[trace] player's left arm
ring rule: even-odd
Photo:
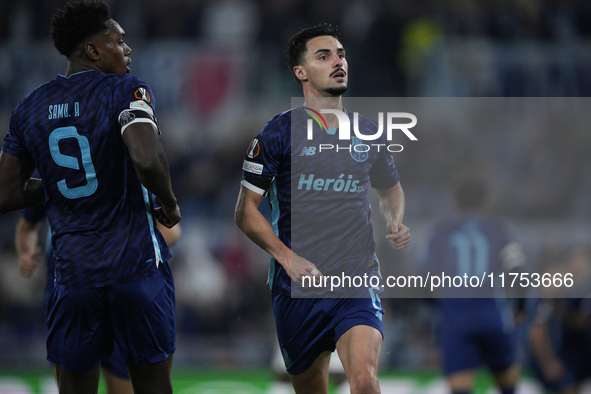
[[[397,182],[394,186],[384,189],[375,188],[381,202],[379,202],[380,212],[386,221],[388,234],[386,236],[394,250],[400,250],[406,248],[410,241],[411,236],[409,228],[403,224],[405,209],[405,196],[400,182]]]
[[[154,213],[159,222],[167,228],[171,228],[181,220],[180,210],[171,183],[168,159],[159,137],[161,132],[158,126],[154,112],[154,101],[151,89],[138,81],[139,85],[130,97],[131,102],[124,101],[122,105],[123,109],[118,116],[120,132],[136,171],[138,177],[143,186],[155,195],[158,208],[154,209]]]
[[[2,151],[0,154],[0,213],[4,213],[44,203],[44,193],[41,179],[31,178],[34,171],[34,166],[33,162],[12,155]]]
[[[177,200],[172,189],[169,169],[167,157],[162,144],[159,139],[157,125],[153,122],[136,122],[122,129],[122,137],[136,170],[136,172],[141,183],[156,196],[160,208],[156,210],[156,216],[160,223],[169,228],[171,228],[181,220],[180,210],[177,204]]]

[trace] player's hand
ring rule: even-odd
[[[294,253],[291,253],[291,258],[289,267],[286,271],[293,281],[300,285],[302,284],[302,279],[304,276],[308,276],[313,279],[322,277],[322,273],[318,269],[313,263],[302,257],[301,257]]]
[[[18,258],[18,263],[19,271],[20,275],[27,278],[31,277],[32,274],[37,266],[39,262],[39,255],[41,252],[41,247],[37,245],[32,252],[20,254]]]
[[[557,358],[550,357],[542,363],[541,367],[544,378],[550,382],[557,382],[564,376],[565,372],[565,368],[563,364]]]
[[[388,233],[385,238],[389,240],[391,246],[396,250],[400,250],[405,248],[409,245],[411,237],[410,231],[408,227],[401,223],[397,223],[392,220],[387,226]]]
[[[157,199],[156,202],[160,207],[154,209],[154,213],[158,221],[167,228],[171,228],[178,223],[181,219],[180,209],[177,203],[173,207],[161,205]]]

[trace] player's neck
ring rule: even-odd
[[[65,75],[68,77],[74,74],[86,71],[95,70],[100,71],[99,67],[96,60],[92,59],[84,49],[84,45],[80,45],[76,48],[75,48],[69,56],[66,56],[68,63],[67,70]]]
[[[69,76],[78,73],[91,70],[95,70],[100,71],[98,67],[95,62],[86,61],[74,56],[68,59],[68,66],[66,76]]]
[[[304,106],[318,111],[322,109],[334,109],[342,111],[343,107],[342,106],[342,96],[320,97],[305,96],[305,102]]]

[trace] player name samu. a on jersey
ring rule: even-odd
[[[68,118],[72,116],[77,117],[80,115],[80,107],[79,102],[74,102],[73,109],[73,113],[70,113],[70,107],[69,103],[52,104],[48,106],[48,119],[57,119]]]

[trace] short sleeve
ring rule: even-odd
[[[370,171],[370,183],[373,188],[382,189],[387,189],[397,184],[400,178],[392,156],[387,150],[380,150],[376,161]]]
[[[2,150],[9,154],[19,158],[28,160],[32,160],[32,159],[29,153],[26,149],[24,144],[21,138],[21,131],[18,125],[18,107],[12,115],[10,120],[8,133],[6,135],[4,139]]]
[[[263,195],[275,177],[277,177],[282,164],[289,156],[286,146],[289,136],[289,131],[284,128],[284,122],[280,122],[276,117],[265,126],[265,127],[250,143],[247,149],[242,168],[242,185],[248,189]]]

